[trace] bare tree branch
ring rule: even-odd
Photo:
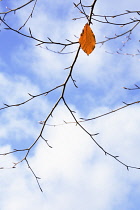
[[[28,167],[36,180],[40,190],[42,191],[39,181],[40,178],[36,175],[29,163],[28,159],[30,152],[35,146],[39,141],[41,139],[46,143],[48,147],[53,148],[44,137],[43,134],[46,125],[49,125],[48,123],[49,120],[61,102],[63,103],[73,118],[75,122],[68,122],[64,121],[61,125],[73,123],[79,126],[92,140],[105,154],[111,157],[121,164],[125,166],[129,170],[130,168],[139,169],[139,167],[133,166],[128,165],[120,160],[118,155],[114,155],[107,151],[94,138],[98,133],[94,134],[90,133],[82,124],[84,122],[91,121],[100,118],[118,111],[135,104],[139,104],[140,102],[139,100],[131,103],[124,103],[125,105],[113,110],[97,116],[87,119],[83,118],[77,119],[74,112],[71,109],[65,98],[67,86],[70,80],[77,89],[76,81],[73,77],[74,68],[78,59],[80,50],[80,45],[78,41],[76,42],[71,41],[68,39],[66,39],[67,43],[55,42],[50,39],[52,38],[48,38],[49,41],[45,41],[38,38],[34,37],[32,33],[31,28],[29,28],[29,34],[25,34],[20,31],[26,24],[32,16],[36,6],[37,0],[32,0],[14,9],[10,9],[6,12],[1,12],[0,14],[3,15],[3,18],[0,18],[1,23],[7,27],[5,29],[13,31],[20,35],[33,40],[37,42],[36,46],[48,45],[52,45],[61,46],[61,50],[57,52],[48,48],[48,46],[45,48],[53,52],[61,54],[67,54],[63,51],[68,47],[75,44],[79,44],[78,45],[75,55],[74,55],[72,64],[67,68],[68,73],[63,83],[45,92],[35,95],[29,94],[30,98],[20,103],[10,105],[8,104],[4,104],[4,107],[0,108],[1,111],[8,108],[20,106],[25,104],[32,100],[41,96],[45,96],[52,93],[53,94],[55,90],[61,88],[61,92],[51,109],[49,113],[45,118],[45,120],[40,122],[41,126],[40,131],[36,138],[28,148],[20,149],[14,149],[9,152],[1,153],[0,155],[7,155],[15,153],[20,153],[25,152],[21,160],[14,164],[12,168],[16,168],[17,165],[25,161]],[[96,21],[102,24],[108,24],[116,26],[120,26],[124,27],[129,25],[131,26],[129,30],[128,29],[122,33],[116,34],[112,37],[106,37],[106,40],[101,41],[96,44],[103,44],[111,40],[114,40],[127,34],[128,34],[126,42],[124,42],[122,47],[118,53],[118,54],[125,45],[130,39],[130,35],[139,24],[140,20],[135,18],[131,18],[127,21],[123,23],[116,22],[110,21],[110,18],[116,18],[121,16],[124,17],[125,15],[132,14],[140,15],[140,11],[127,11],[123,13],[115,15],[95,15],[94,10],[97,0],[94,0],[91,5],[83,5],[82,0],[80,0],[78,4],[74,3],[75,6],[78,10],[83,16],[83,17],[74,18],[74,20],[85,18],[90,26],[91,23],[92,25],[92,21]],[[19,10],[33,2],[34,1],[34,3],[30,14],[25,21],[24,24],[19,27],[19,29],[14,29],[6,22],[5,17],[6,14]],[[136,84],[134,89],[124,87],[123,89],[132,90],[140,89]],[[85,9],[89,9],[90,11],[88,14]],[[0,169],[5,169],[2,166]],[[104,18],[101,20],[98,18]],[[55,127],[56,125],[50,125]],[[73,52],[68,52],[71,53]]]
[[[133,169],[140,169],[140,167],[139,167],[128,165],[117,158],[119,158],[119,156],[117,155],[113,155],[105,150],[93,137],[94,135],[98,135],[97,134],[93,134],[89,133],[89,131],[80,124],[77,120],[70,108],[66,102],[64,98],[63,100],[65,105],[70,112],[76,123],[76,125],[77,125],[91,138],[94,142],[105,154],[106,155],[107,155],[113,158],[118,162],[127,168],[128,171],[130,168]]]
[[[14,9],[9,9],[8,11],[4,12],[0,12],[0,14],[7,14],[12,12],[16,12],[16,11],[21,9],[29,4],[34,1],[36,0],[30,0],[30,1],[22,5],[21,6]]]
[[[34,11],[38,0],[35,0],[35,1],[34,5],[30,14],[24,23],[18,30],[19,31],[20,30],[26,25],[30,18],[32,18],[33,14]]]

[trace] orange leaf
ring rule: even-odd
[[[84,28],[82,32],[79,40],[80,46],[84,52],[88,55],[94,50],[96,42],[94,33],[92,31],[88,23],[84,26]]]

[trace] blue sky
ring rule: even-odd
[[[139,209],[140,203],[139,199],[140,193],[140,170],[133,170],[127,171],[126,168],[110,157],[105,155],[81,129],[73,124],[53,127],[46,126],[43,133],[45,138],[49,140],[49,144],[53,146],[52,150],[40,139],[38,143],[31,152],[28,158],[30,164],[37,176],[41,177],[40,184],[44,192],[41,193],[33,176],[25,162],[18,165],[16,169],[6,169],[0,171],[0,209],[5,210],[12,210],[16,209],[23,210],[37,209],[48,210],[94,210],[135,210]],[[71,80],[68,84],[65,97],[70,107],[76,111],[77,118],[83,117],[88,118],[94,117],[119,107],[123,105],[122,101],[131,102],[139,100],[139,90],[133,91],[124,90],[122,87],[132,87],[136,84],[140,85],[139,62],[139,56],[129,56],[105,53],[107,52],[115,53],[122,45],[122,41],[125,41],[125,36],[121,38],[107,42],[102,46],[98,44],[92,54],[88,56],[81,50],[73,71],[73,77],[76,81],[78,88],[75,88]],[[15,32],[3,29],[4,25],[1,25],[0,64],[0,106],[3,107],[3,103],[12,104],[21,102],[29,98],[28,93],[37,94],[44,92],[64,82],[68,74],[68,70],[63,70],[71,65],[76,53],[61,55],[57,54],[43,48],[35,46],[37,42],[19,35]],[[83,124],[90,133],[101,133],[94,138],[100,144],[109,152],[114,155],[119,155],[121,161],[127,164],[140,167],[139,140],[139,127],[140,119],[138,114],[140,110],[139,105],[134,105],[108,116]],[[16,148],[19,149],[28,147],[37,137],[42,126],[37,122],[44,120],[61,93],[60,89],[46,96],[39,97],[22,106],[6,109],[0,111],[0,154]],[[68,1],[56,0],[55,3],[51,1],[38,1],[33,17],[22,30],[23,33],[28,33],[28,28],[30,27],[34,36],[47,41],[47,36],[57,42],[65,42],[66,39],[77,41],[86,22],[85,18],[74,21],[72,19],[81,15],[73,5],[73,1]],[[95,7],[95,14],[109,15],[113,15],[125,12],[125,10],[138,10],[139,6],[139,0],[129,1],[109,1],[98,0]],[[104,40],[106,35],[110,37],[128,30],[130,26],[123,27],[93,22],[92,29],[95,34],[97,42]],[[6,15],[6,21],[12,26],[17,29],[22,25],[30,13],[31,9],[31,4],[27,7],[17,12],[16,15],[10,14]],[[53,116],[49,121],[50,124],[62,124],[64,120],[69,122],[73,121],[72,117],[62,102],[54,111]],[[130,40],[123,49],[123,53],[136,53],[139,48],[139,25],[133,32]],[[20,161],[24,154],[20,153],[7,156],[0,156],[0,167],[10,168],[14,162]],[[3,1],[0,2],[0,11],[6,11],[6,7],[13,8],[20,5],[21,2],[15,1]],[[78,44],[68,48],[65,52],[77,50]],[[128,21],[128,17],[116,19],[121,22]],[[57,46],[47,45],[53,50],[58,50]]]

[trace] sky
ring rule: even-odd
[[[37,176],[41,178],[39,182],[43,192],[40,191],[35,178],[28,167],[25,161],[17,165],[15,169],[10,168],[19,161],[25,156],[24,152],[15,153],[0,157],[0,167],[6,168],[0,170],[0,209],[5,210],[39,210],[78,210],[138,210],[140,205],[140,171],[135,169],[128,169],[111,157],[105,154],[84,131],[73,123],[64,125],[64,121],[73,122],[72,116],[63,103],[59,103],[48,123],[55,126],[45,126],[43,136],[53,148],[48,147],[42,139],[33,147],[28,157],[29,164]],[[134,88],[134,84],[140,85],[139,62],[139,56],[122,55],[116,53],[123,45],[127,38],[125,36],[107,42],[103,45],[96,44],[95,50],[88,56],[81,50],[73,71],[73,77],[76,81],[77,89],[70,80],[66,88],[65,98],[70,108],[76,112],[77,119],[84,118],[92,118],[123,106],[123,102],[130,103],[139,100],[139,90],[132,91],[126,90],[122,87]],[[0,47],[0,108],[4,104],[16,104],[29,99],[29,93],[34,95],[45,92],[63,83],[67,77],[70,69],[65,69],[72,64],[79,45],[77,44],[65,49],[65,55],[52,52],[60,50],[59,46],[47,45],[40,47],[36,41],[20,35],[13,31],[7,30],[2,23],[0,29],[1,42]],[[113,155],[118,155],[120,160],[128,165],[140,167],[139,115],[140,107],[136,104],[109,115],[82,124],[89,133],[100,133],[94,138],[105,150]],[[40,96],[21,106],[0,110],[0,154],[18,149],[28,148],[38,136],[42,127],[39,121],[45,120],[61,93],[61,89],[44,96]],[[82,16],[71,0],[67,1],[60,0],[52,1],[38,1],[33,15],[21,32],[29,35],[29,26],[34,37],[48,42],[47,36],[56,42],[66,43],[66,39],[77,42],[84,26],[88,21],[83,18],[72,20]],[[106,15],[112,15],[123,13],[127,10],[136,11],[139,7],[139,1],[110,1],[97,0],[94,11],[95,14]],[[116,34],[120,34],[130,29],[131,25],[123,27],[100,23],[93,20],[91,27],[95,35],[97,43],[103,41],[107,37],[112,37]],[[31,3],[22,10],[18,10],[16,14],[10,13],[5,17],[5,21],[13,28],[19,29],[30,14],[33,4]],[[131,40],[126,43],[121,53],[135,54],[139,48],[139,26],[136,27],[131,35]],[[2,0],[0,4],[0,12],[7,11],[7,8],[16,8],[27,1],[14,1]],[[112,18],[111,21],[123,23],[134,17],[139,18],[135,15]],[[89,0],[89,5],[93,2]]]

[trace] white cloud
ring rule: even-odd
[[[130,209],[128,208],[134,201],[128,201],[127,197],[131,194],[131,190],[133,190],[133,185],[139,177],[139,173],[136,171],[131,171],[129,172],[122,166],[110,157],[104,155],[94,143],[76,126],[66,126],[55,127],[54,133],[50,131],[47,135],[47,128],[45,132],[49,140],[49,143],[53,145],[53,149],[48,148],[43,142],[38,145],[33,156],[29,158],[29,162],[36,173],[41,178],[40,182],[44,191],[43,195],[40,193],[34,178],[25,165],[21,166],[13,172],[8,172],[4,171],[4,176],[0,175],[3,180],[5,176],[11,177],[8,181],[8,188],[3,184],[9,196],[8,198],[3,197],[3,209],[6,210],[11,206],[10,210],[14,209],[14,202],[16,207],[22,209],[28,209],[32,208],[37,209],[41,206],[43,210],[46,208],[50,210],[55,209],[77,209],[78,207],[83,210],[87,208],[90,209],[99,209],[110,210],[115,208],[118,206],[123,206],[123,209]],[[109,146],[108,150],[112,150],[110,144],[117,152],[118,148],[121,152],[120,157],[126,156],[125,161],[129,160],[130,163],[136,153],[134,141],[137,141],[138,133],[135,134],[135,138],[133,138],[133,144],[124,144],[132,139],[127,139],[128,129],[123,131],[126,139],[122,136],[115,135],[115,133],[119,134],[120,128],[118,125],[122,118],[125,122],[129,121],[122,114],[118,114],[118,119],[116,120],[107,119],[113,124],[110,131],[105,118],[100,121],[100,127],[102,130],[100,143],[105,145],[105,147]],[[67,115],[62,109],[63,115],[59,110],[56,114],[57,117],[67,117]],[[136,126],[137,121],[134,120],[131,126],[131,130]],[[127,146],[127,154],[125,151],[125,146]],[[124,206],[124,201],[129,203]],[[136,186],[137,190],[139,189],[139,185]],[[114,139],[110,138],[114,134]],[[34,194],[31,193],[34,188]],[[96,128],[96,123],[93,124]],[[137,163],[137,158],[134,159]],[[15,158],[11,156],[10,159]],[[17,178],[15,180],[15,174]]]
[[[1,120],[0,124],[1,130],[0,135],[2,139],[1,142],[5,143],[5,139],[12,143],[12,142],[16,142],[18,140],[23,141],[22,137],[21,139],[21,133],[25,142],[25,139],[27,139],[35,137],[38,130],[40,126],[39,127],[38,121],[43,120],[44,120],[44,114],[48,112],[50,104],[49,106],[47,99],[45,101],[44,98],[46,96],[42,96],[42,97],[34,99],[26,104],[23,105],[18,107],[13,107],[3,110],[1,110]],[[30,96],[26,93],[37,94],[41,92],[37,86],[31,83],[29,79],[25,77],[21,76],[14,76],[12,77],[8,75],[4,74],[0,73],[1,92],[0,93],[2,101],[1,106],[2,107],[6,106],[2,103],[4,103],[10,105],[20,103],[30,98]]]

